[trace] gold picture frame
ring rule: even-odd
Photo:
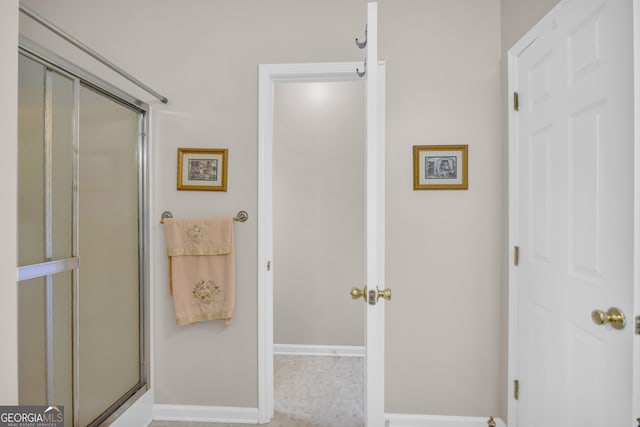
[[[468,145],[422,145],[420,146],[413,146],[414,190],[468,190]]]
[[[177,186],[177,190],[218,191],[227,191],[227,179],[228,149],[178,148]]]

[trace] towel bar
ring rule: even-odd
[[[243,222],[247,221],[248,217],[248,213],[246,211],[242,210],[237,213],[237,214],[233,219],[234,221],[239,222]],[[165,211],[161,214],[161,219],[159,223],[164,224],[164,220],[167,218],[173,218],[173,214],[169,211]]]

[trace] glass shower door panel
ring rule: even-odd
[[[73,251],[73,205],[74,145],[74,110],[75,94],[73,81],[55,72],[51,72],[51,124],[51,158],[50,162],[51,219],[51,256],[53,260],[66,259],[76,255]]]
[[[73,130],[74,96],[73,81],[25,57],[20,55],[19,124],[19,166],[18,170],[19,206],[19,240],[18,265],[22,266],[72,257],[73,159]]]
[[[73,199],[73,136],[74,92],[72,80],[21,55],[19,61],[18,228],[18,266],[38,264],[54,259],[63,259],[72,257]],[[72,271],[21,281],[18,288],[19,330],[19,400],[21,404],[43,405],[47,404],[64,405],[67,427],[72,425],[73,400],[72,395]]]
[[[48,403],[46,393],[47,358],[46,341],[45,298],[46,276],[23,281],[19,285],[19,401],[20,405],[63,405],[65,413],[65,426],[71,427],[73,419],[72,370],[72,272],[68,271],[53,275],[53,341],[52,356],[54,369],[53,376],[53,401]]]
[[[45,113],[45,67],[23,56],[19,56],[19,110],[18,181],[18,265],[23,266],[43,262],[45,258],[45,173],[44,169],[45,159],[44,125]]]
[[[140,382],[139,240],[138,131],[139,117],[138,113],[82,85],[80,90],[79,199],[79,244],[81,256],[79,276],[79,418],[81,427],[89,424]]]
[[[19,337],[18,349],[19,359],[19,404],[24,405],[46,405],[46,342],[45,319],[45,276],[21,282],[18,288],[18,315],[19,319],[18,323]]]
[[[53,284],[53,355],[54,374],[53,401],[56,405],[64,405],[65,427],[73,427],[73,356],[73,298],[72,294],[73,284],[73,271],[66,271],[52,276]]]

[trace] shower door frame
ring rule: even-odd
[[[18,53],[44,66],[46,72],[52,71],[72,80],[74,101],[73,114],[73,180],[72,209],[72,254],[70,258],[17,267],[18,284],[24,280],[40,277],[51,278],[54,274],[66,271],[72,271],[72,309],[73,377],[72,381],[73,411],[73,426],[78,426],[80,397],[79,392],[79,300],[78,296],[79,242],[78,186],[79,142],[79,99],[81,86],[96,91],[107,98],[126,107],[138,114],[138,139],[137,143],[138,159],[138,234],[139,338],[139,381],[101,414],[88,426],[108,425],[121,415],[150,389],[150,355],[149,288],[149,236],[148,225],[149,200],[148,153],[149,105],[73,64],[61,57],[20,35]],[[52,376],[50,356],[47,356],[47,400],[52,398]],[[49,333],[52,319],[48,318],[46,332],[47,347],[45,354],[51,355],[52,338]],[[45,97],[45,111],[51,111],[51,99]],[[45,211],[45,218],[51,213]],[[45,305],[50,308],[50,300]]]

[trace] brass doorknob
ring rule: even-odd
[[[350,294],[353,300],[355,300],[361,297],[366,300],[366,295],[367,289],[366,285],[363,289],[359,289],[355,287],[352,288]]]
[[[381,298],[385,299],[386,301],[390,301],[391,297],[391,290],[387,288],[388,289],[380,290],[378,288],[378,292],[377,296],[378,300]]]
[[[591,314],[592,321],[597,325],[603,325],[607,323],[611,324],[613,328],[618,330],[623,329],[626,324],[625,314],[618,308],[614,307],[610,307],[606,313],[600,310],[593,310]]]

